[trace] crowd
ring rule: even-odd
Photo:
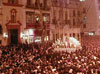
[[[85,48],[84,49],[75,51],[76,52],[68,53],[67,51],[65,52],[53,52],[53,47],[52,49],[51,44],[46,45],[45,48],[40,44],[34,44],[36,43],[29,45],[23,44],[15,46],[12,46],[0,47],[0,74],[100,74],[100,50],[93,50]]]
[[[86,37],[86,35],[82,37],[82,44],[84,47],[85,45],[87,49],[96,49],[96,50],[100,49],[100,36],[96,35],[92,36],[88,36],[88,34]]]

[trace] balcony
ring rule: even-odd
[[[57,24],[57,20],[56,19],[52,19],[52,24]]]
[[[24,6],[21,4],[15,4],[7,2],[7,3],[4,2],[3,4],[7,6],[11,6],[20,7]]]
[[[26,28],[30,28],[37,29],[42,29],[41,24],[39,23],[26,23]],[[45,28],[48,29],[50,28],[50,25],[48,24],[44,24],[43,26],[44,30]]]
[[[27,3],[26,8],[35,9],[39,10],[39,6],[36,4],[28,4]],[[50,7],[48,6],[43,6],[43,4],[40,4],[40,9],[42,10],[49,11],[50,9]]]
[[[71,22],[70,20],[69,20],[65,20],[65,24],[69,24],[70,26]]]

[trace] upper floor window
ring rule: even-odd
[[[100,4],[98,7],[99,11],[100,9]]]
[[[76,16],[75,10],[73,10],[73,16]]]
[[[0,23],[0,34],[2,34],[2,27]]]
[[[27,0],[27,5],[31,5],[31,0]]]
[[[83,8],[83,13],[86,14],[86,8]]]
[[[98,4],[100,4],[100,0],[98,0]]]
[[[65,20],[68,20],[68,12],[66,10],[65,15]]]
[[[14,23],[16,22],[16,11],[17,10],[13,9],[11,11],[11,22]]]
[[[8,0],[9,3],[13,4],[17,4],[18,2],[18,0]]]
[[[52,6],[58,6],[58,1],[56,0],[52,0]]]
[[[78,17],[79,16],[81,15],[79,10],[77,13]]]
[[[83,23],[86,24],[87,23],[87,19],[86,15],[83,19]]]
[[[3,0],[0,0],[0,6],[1,8],[2,1]]]
[[[46,23],[50,23],[50,14],[46,13],[43,13],[43,21]]]
[[[75,26],[76,22],[75,24],[75,19],[73,19],[73,26]]]
[[[34,12],[26,12],[26,23],[31,24],[35,23],[35,21]]]
[[[47,0],[44,0],[44,7],[48,6],[47,5]]]

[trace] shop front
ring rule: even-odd
[[[42,40],[42,36],[43,36],[42,30],[32,29],[25,29],[23,33],[21,33],[21,37],[22,43],[25,43],[27,41],[29,44],[35,42],[40,42],[41,44]],[[45,41],[49,40],[49,31],[48,31],[46,36],[44,38]]]

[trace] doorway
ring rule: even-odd
[[[10,44],[18,44],[18,29],[11,29],[9,30],[10,32]]]

